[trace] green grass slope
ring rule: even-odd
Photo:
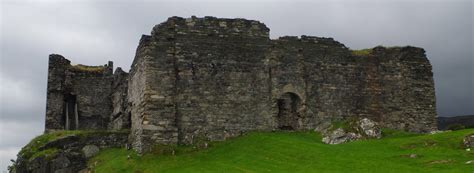
[[[211,172],[352,172],[398,172],[441,172],[470,173],[474,172],[474,164],[465,164],[470,160],[474,160],[474,151],[466,151],[462,146],[462,137],[468,134],[474,133],[474,129],[463,130],[430,135],[418,135],[388,130],[384,131],[385,138],[378,140],[366,140],[337,145],[329,145],[321,143],[321,136],[313,132],[255,132],[223,142],[211,143],[209,148],[196,151],[185,151],[191,147],[178,147],[175,155],[169,154],[149,154],[139,157],[134,152],[123,149],[109,149],[101,151],[99,155],[90,160],[89,164],[95,172]],[[410,158],[409,154],[416,154],[417,158]],[[127,159],[128,154],[132,157]]]

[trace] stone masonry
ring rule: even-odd
[[[306,36],[297,37],[285,36],[274,40],[269,38],[269,29],[261,22],[243,19],[226,19],[211,17],[193,18],[172,17],[153,28],[151,35],[142,35],[129,74],[119,69],[112,73],[112,63],[102,66],[71,65],[68,60],[59,55],[50,55],[46,123],[46,131],[68,129],[131,129],[129,141],[137,152],[145,152],[155,144],[191,144],[204,140],[224,140],[248,131],[297,130],[315,129],[323,123],[351,118],[368,118],[377,122],[383,127],[418,132],[428,132],[436,129],[435,95],[432,69],[423,49],[409,46],[388,48],[379,46],[369,50],[364,54],[356,54],[340,43],[330,38]]]

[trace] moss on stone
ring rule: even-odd
[[[357,118],[347,118],[349,119],[339,120],[334,120],[331,122],[331,126],[330,131],[337,130],[335,129],[341,128],[346,132],[358,132],[357,125]]]
[[[166,145],[160,144],[156,144],[151,148],[151,152],[149,153],[156,155],[173,155],[175,153],[177,146],[178,145]]]
[[[367,56],[371,54],[372,54],[373,50],[373,48],[369,48],[365,49],[355,50],[350,50],[352,55],[357,56]],[[403,47],[397,46],[386,46],[378,45],[377,47],[376,45],[376,49],[378,47],[382,47],[386,49],[400,49]]]
[[[372,49],[362,49],[358,50],[351,50],[351,54],[355,56],[366,56],[371,54],[372,53]]]
[[[206,149],[212,145],[216,143],[220,143],[217,141],[209,141],[209,139],[203,135],[198,135],[194,137],[193,142],[192,144],[185,144],[177,145],[173,144],[169,145],[159,144],[155,144],[153,145],[149,154],[154,155],[173,155],[183,153],[188,153]]]
[[[73,65],[72,64],[71,69],[77,71],[94,72],[101,73],[105,71],[105,68],[102,66],[88,66],[80,64],[76,64],[78,65]]]
[[[127,130],[115,131],[94,131],[90,130],[84,131],[77,130],[73,131],[56,131],[48,133],[38,136],[33,139],[25,146],[20,150],[19,155],[20,156],[25,159],[29,159],[33,158],[33,156],[41,154],[43,152],[47,152],[42,154],[46,154],[52,151],[47,151],[45,150],[49,150],[49,148],[41,150],[39,149],[42,147],[51,142],[64,137],[72,135],[76,135],[80,137],[86,137],[90,135],[101,134],[125,133],[129,133],[129,131]]]
[[[62,137],[69,135],[73,135],[78,134],[83,132],[80,131],[57,131],[49,133],[48,133],[38,136],[33,139],[25,146],[20,150],[19,155],[26,159],[30,159],[34,155],[35,155],[40,152],[39,148],[50,142]]]
[[[32,155],[31,156],[29,159],[30,161],[35,159],[36,158],[40,157],[44,157],[45,160],[50,160],[57,154],[59,150],[56,148],[51,148],[47,149],[37,152]]]

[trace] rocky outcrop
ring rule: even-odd
[[[56,134],[44,134],[47,135],[52,135],[45,138],[37,138],[31,142],[20,151],[11,171],[17,173],[75,173],[87,168],[87,160],[97,154],[100,149],[111,147],[123,147],[127,143],[128,131],[121,132],[87,132],[71,134],[68,134],[46,142],[41,141],[56,136]]]
[[[324,136],[322,140],[322,142],[326,143],[327,144],[339,144],[348,142],[360,139],[362,136],[353,132],[347,132],[343,129],[341,128],[337,128],[337,129],[330,131],[326,134]]]
[[[363,136],[371,138],[380,138],[381,136],[381,130],[378,124],[378,123],[375,122],[367,118],[362,118],[364,119],[360,119],[357,124],[358,126],[359,131]]]
[[[357,140],[362,139],[376,138],[377,139],[381,137],[381,131],[379,125],[375,122],[367,118],[363,118],[359,120],[354,122],[346,122],[345,127],[334,128],[333,126],[329,126],[329,128],[323,131],[323,137],[322,142],[329,144],[339,144],[343,143]]]
[[[466,136],[463,139],[463,143],[465,148],[474,148],[474,134],[470,134]]]
[[[87,145],[82,148],[82,152],[85,158],[90,158],[94,156],[98,153],[100,149],[95,145]]]

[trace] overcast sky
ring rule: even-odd
[[[331,37],[353,49],[369,48],[379,45],[389,46],[404,45],[411,45],[425,48],[428,58],[433,65],[437,102],[438,116],[449,116],[474,114],[473,27],[473,4],[471,0],[419,1],[408,0],[368,1],[303,1],[299,0],[273,1],[266,0],[262,1],[253,0],[243,1],[143,1],[139,3],[128,1],[56,1],[35,1],[1,0],[1,21],[0,116],[0,171],[5,170],[10,158],[14,158],[19,149],[33,137],[42,133],[44,128],[48,55],[52,53],[61,54],[75,63],[91,65],[103,65],[109,60],[114,61],[116,67],[121,66],[127,71],[130,67],[141,34],[149,34],[153,26],[164,21],[171,16],[189,17],[195,15],[199,17],[212,16],[231,18],[244,18],[258,20],[266,24],[270,29],[271,38],[287,35],[307,35]]]

